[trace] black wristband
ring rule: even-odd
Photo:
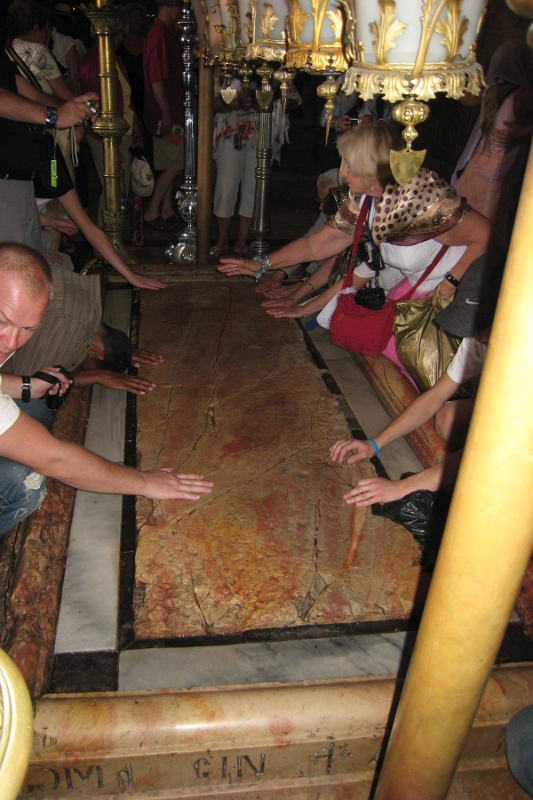
[[[450,284],[456,288],[460,286],[460,281],[450,274],[450,272],[446,272],[444,276],[444,277]]]
[[[22,380],[21,397],[23,403],[28,403],[31,399],[31,392],[32,388],[31,383],[31,378],[28,376],[22,376]]]

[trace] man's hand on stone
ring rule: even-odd
[[[349,439],[351,440],[339,441],[330,447],[329,455],[331,460],[341,465],[357,463],[362,460],[371,458],[375,452],[373,446],[368,441],[355,439]],[[350,451],[355,451],[355,454],[345,459]]]
[[[157,354],[147,351],[142,350],[134,347],[131,352],[131,365],[138,368],[141,364],[154,365],[163,363],[163,357]]]
[[[181,474],[175,473],[168,467],[143,473],[146,485],[141,494],[150,499],[174,499],[195,500],[200,499],[201,494],[211,493],[213,483],[204,480],[203,475],[193,474]]]
[[[105,370],[95,370],[95,375],[98,383],[107,388],[118,390],[127,391],[134,394],[142,395],[152,391],[157,386],[153,382],[134,376],[122,373]]]

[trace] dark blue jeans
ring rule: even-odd
[[[37,474],[27,467],[9,459],[0,457],[0,537],[3,536],[23,519],[28,516],[40,506],[46,494],[46,477]],[[24,412],[48,428],[51,423],[51,414],[42,400],[33,400],[25,404],[20,401],[15,401]]]

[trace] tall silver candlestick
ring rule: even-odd
[[[184,139],[185,163],[184,182],[176,194],[176,198],[179,212],[186,225],[185,229],[179,234],[176,244],[170,245],[165,254],[167,261],[174,263],[194,263],[196,259],[196,221],[197,199],[194,109],[194,73],[193,69],[195,36],[195,20],[189,0],[183,0],[182,31],[181,39],[184,65],[183,80],[185,92],[185,122]]]
[[[266,254],[270,249],[270,244],[266,241],[266,237],[270,231],[270,215],[269,211],[271,166],[272,154],[272,106],[274,93],[270,84],[272,70],[268,64],[264,63],[257,71],[262,79],[262,87],[256,91],[258,104],[261,110],[258,115],[258,125],[256,143],[256,156],[257,160],[255,173],[256,179],[253,216],[251,230],[255,238],[250,245],[250,251],[257,255]]]

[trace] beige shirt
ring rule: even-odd
[[[53,287],[53,294],[41,325],[29,341],[1,368],[4,373],[19,375],[31,375],[42,367],[60,365],[70,371],[76,369],[83,361],[90,345],[94,339],[101,321],[102,313],[99,282],[98,276],[83,276],[52,265]]]

